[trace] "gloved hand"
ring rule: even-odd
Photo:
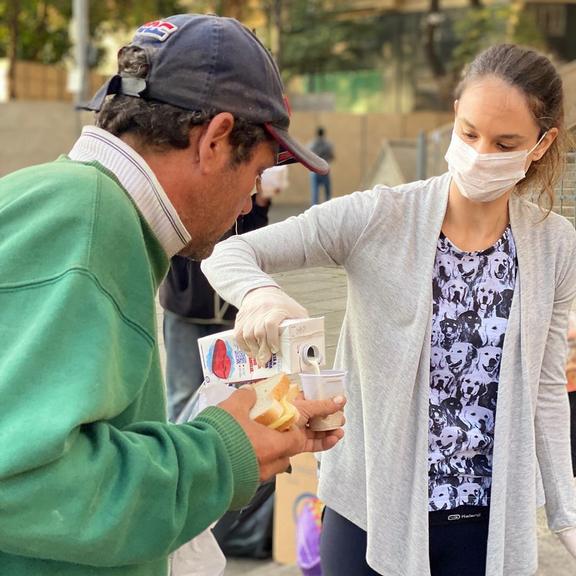
[[[576,559],[576,528],[573,528],[560,532],[557,534],[560,539],[562,543],[571,555]]]
[[[236,318],[234,332],[235,338],[239,346],[252,357],[256,359],[259,366],[263,366],[270,360],[272,353],[279,352],[279,326],[285,319],[308,318],[308,311],[277,287],[268,286],[251,290],[244,298]]]

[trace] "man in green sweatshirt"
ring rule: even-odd
[[[234,20],[209,16],[179,15],[140,26],[131,44],[119,52],[119,73],[105,84],[89,105],[97,112],[97,126],[86,127],[70,153],[53,162],[19,171],[0,179],[0,447],[0,574],[10,576],[166,576],[168,553],[201,532],[229,509],[247,504],[260,481],[286,469],[293,454],[331,448],[342,436],[342,430],[315,435],[305,426],[308,418],[339,411],[344,399],[301,403],[301,425],[283,434],[252,422],[247,415],[256,398],[252,390],[240,390],[219,406],[206,409],[193,421],[180,425],[167,424],[155,321],[155,293],[175,253],[199,259],[209,255],[215,242],[251,204],[250,193],[264,168],[283,162],[300,161],[312,170],[325,171],[326,165],[287,135],[289,120],[277,67],[253,34]]]

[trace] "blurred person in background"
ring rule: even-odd
[[[326,503],[321,544],[323,576],[529,576],[538,568],[536,510],[545,500],[548,525],[576,558],[576,495],[570,458],[569,406],[566,391],[566,338],[569,312],[576,292],[576,232],[566,219],[545,209],[553,205],[554,185],[563,172],[565,126],[562,80],[549,60],[539,53],[513,45],[497,45],[485,51],[470,64],[456,91],[454,132],[446,156],[449,170],[445,175],[392,188],[380,186],[313,207],[300,216],[219,244],[202,269],[221,295],[239,307],[235,330],[238,341],[263,365],[273,351],[281,320],[306,316],[306,311],[278,287],[269,273],[318,266],[342,266],[347,274],[347,307],[338,345],[335,367],[347,370],[346,439],[320,460],[319,497]],[[536,190],[540,207],[524,199],[526,192]]]
[[[333,162],[335,158],[333,146],[331,142],[325,137],[325,129],[319,126],[316,131],[316,136],[309,145],[311,151],[323,159],[329,164]],[[324,192],[324,197],[326,201],[331,199],[331,178],[330,173],[323,174],[311,173],[310,177],[311,187],[311,204],[314,205],[318,204],[320,200],[320,189],[322,188]]]

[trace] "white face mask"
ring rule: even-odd
[[[482,202],[488,202],[496,199],[512,188],[526,176],[525,168],[528,157],[540,143],[546,134],[545,132],[532,149],[519,151],[481,154],[467,144],[453,131],[451,141],[445,157],[451,175],[462,195],[471,200]]]

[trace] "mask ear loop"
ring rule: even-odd
[[[529,151],[527,155],[529,157],[540,144],[548,133],[548,130],[544,132],[537,142]]]

